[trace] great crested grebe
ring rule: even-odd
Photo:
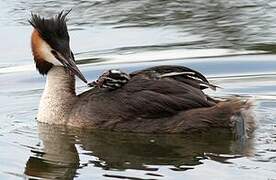
[[[248,101],[244,101],[234,98],[223,101],[214,99],[205,94],[202,90],[206,88],[215,88],[201,73],[182,66],[158,66],[128,74],[115,70],[111,70],[104,74],[93,84],[95,87],[83,93],[76,95],[75,88],[75,75],[87,84],[87,81],[77,67],[69,43],[69,36],[66,23],[66,13],[61,13],[49,19],[43,18],[34,14],[29,22],[34,28],[31,39],[32,45],[32,50],[36,66],[40,74],[47,75],[46,85],[40,101],[39,110],[37,117],[38,121],[50,124],[68,125],[75,127],[105,129],[121,131],[148,133],[186,133],[200,131],[205,131],[211,128],[223,128],[235,131],[238,127],[242,133],[251,132],[255,126],[254,120],[249,112],[251,105]]]

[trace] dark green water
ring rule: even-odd
[[[275,48],[276,30],[275,24],[276,12],[276,2],[268,0],[247,1],[243,0],[221,1],[216,0],[174,1],[149,0],[129,1],[124,0],[76,1],[36,1],[2,0],[0,4],[0,101],[0,179],[26,179],[30,178],[59,179],[212,179],[245,179],[272,180],[276,179],[276,64]],[[27,22],[31,11],[48,16],[61,10],[73,8],[68,21],[71,38],[71,46],[76,55],[80,68],[91,82],[106,69],[119,68],[129,72],[146,67],[163,64],[175,64],[188,66],[202,72],[214,83],[222,87],[216,92],[207,91],[213,96],[222,97],[238,95],[256,102],[254,110],[259,125],[253,137],[244,144],[234,141],[226,132],[211,132],[201,135],[151,135],[118,133],[102,131],[82,131],[75,129],[44,126],[37,124],[35,118],[40,97],[46,80],[35,71],[30,49],[30,36],[32,29]],[[82,92],[86,87],[79,82],[77,91]]]

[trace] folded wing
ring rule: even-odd
[[[80,96],[90,96],[94,100],[89,102],[98,104],[90,105],[94,110],[90,112],[108,112],[99,116],[106,117],[117,117],[120,119],[126,119],[137,118],[148,119],[166,117],[175,115],[179,112],[202,107],[210,107],[214,105],[215,101],[204,94],[202,90],[209,87],[215,89],[216,86],[210,84],[204,76],[198,72],[182,66],[158,66],[129,74],[128,82],[111,90],[108,88],[95,88],[94,93],[90,91]],[[108,83],[116,82],[115,76],[112,75],[112,81],[108,81]],[[120,81],[122,76],[117,76]],[[98,95],[93,95],[96,91]],[[109,87],[112,86],[112,84],[108,84]],[[103,93],[103,95],[99,95],[98,93]]]

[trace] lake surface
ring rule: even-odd
[[[0,84],[0,179],[128,179],[132,180],[149,179],[227,179],[276,180],[276,27],[276,3],[271,0],[196,0],[192,1],[180,0],[135,0],[131,1],[121,0],[77,0],[73,1],[29,0],[1,0],[0,5]],[[198,70],[207,76],[214,84],[223,87],[216,92],[206,91],[211,95],[217,97],[239,96],[250,99],[255,102],[254,111],[259,125],[253,137],[244,143],[234,141],[230,135],[224,132],[211,132],[201,135],[155,135],[120,133],[104,131],[86,131],[77,129],[56,127],[38,124],[35,119],[40,97],[44,87],[45,77],[41,77],[35,70],[30,49],[30,36],[32,29],[27,21],[31,12],[49,16],[63,9],[72,9],[68,22],[71,38],[71,47],[76,55],[80,69],[91,82],[105,70],[112,68],[119,68],[129,72],[154,65],[169,64],[184,65]],[[78,91],[81,92],[88,88],[78,81]]]

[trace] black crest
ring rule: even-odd
[[[69,36],[66,23],[66,17],[71,10],[70,10],[66,12],[62,11],[57,15],[51,18],[47,19],[36,14],[32,14],[31,16],[32,16],[29,22],[39,33],[44,40],[53,48],[58,50],[59,49],[61,45],[60,43],[62,42],[63,46],[68,44],[69,46]]]

